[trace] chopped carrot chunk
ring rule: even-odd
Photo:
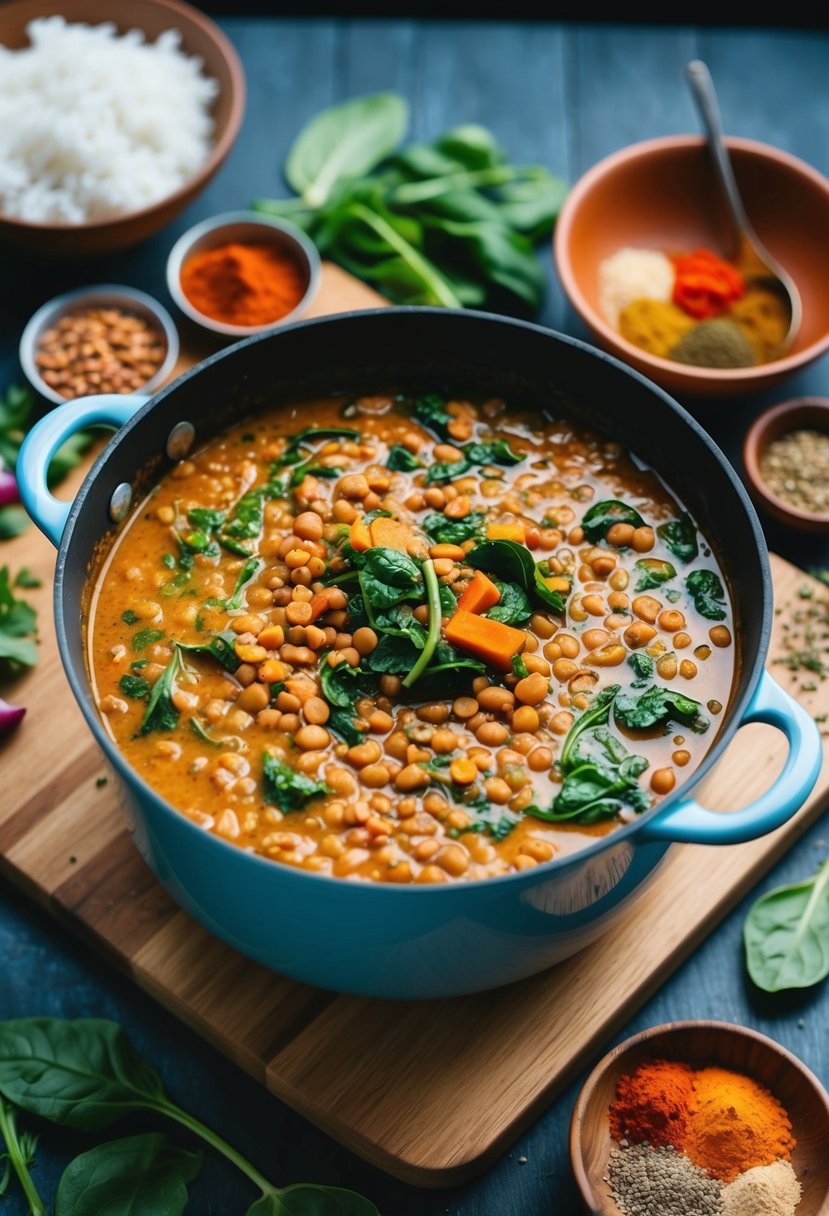
[[[510,672],[512,658],[523,651],[527,642],[526,634],[521,630],[497,621],[458,608],[444,626],[445,639],[455,646],[479,658],[497,670]]]
[[[361,519],[357,519],[352,523],[349,534],[349,542],[354,550],[360,552],[366,551],[372,547],[372,541],[369,528]]]
[[[414,539],[414,535],[411,529],[405,524],[395,519],[381,516],[374,519],[369,526],[371,542],[374,547],[385,547],[408,553],[408,548]]]
[[[501,597],[501,593],[495,584],[481,570],[476,570],[470,582],[458,600],[458,607],[473,613],[482,613],[499,602]]]
[[[511,540],[521,544],[525,544],[526,536],[525,529],[523,523],[504,523],[500,524],[494,523],[487,526],[486,534],[488,540]]]
[[[314,595],[310,601],[311,611],[311,621],[315,620],[329,609],[329,600],[331,588],[326,589]]]

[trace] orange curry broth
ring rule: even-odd
[[[658,801],[698,766],[717,733],[717,717],[728,704],[735,666],[728,589],[724,622],[702,617],[684,586],[692,569],[717,570],[716,559],[699,533],[699,556],[683,564],[654,531],[682,511],[654,473],[641,470],[617,444],[565,421],[540,422],[538,413],[512,411],[501,400],[445,402],[444,439],[414,421],[411,400],[395,396],[304,401],[238,425],[171,469],[128,520],[99,573],[90,602],[89,655],[95,697],[109,735],[143,780],[204,830],[282,863],[354,880],[436,882],[477,879],[524,869],[581,848]],[[343,677],[347,707],[330,705],[319,682],[322,665],[365,669],[385,647],[407,646],[348,614],[349,596],[364,615],[357,574],[338,546],[360,534],[351,525],[373,510],[400,521],[409,559],[432,559],[443,599],[442,628],[473,573],[465,557],[497,525],[510,525],[534,561],[547,561],[548,586],[568,587],[565,618],[533,596],[531,616],[517,624],[523,647],[520,671],[444,669],[426,690],[402,687],[400,674],[376,674],[367,691]],[[605,729],[649,765],[638,779],[640,806],[624,805],[592,822],[546,822],[524,812],[528,804],[547,809],[564,786],[557,766],[569,729],[609,684],[635,693],[654,684],[695,698],[711,725],[699,734],[672,719],[646,731],[621,731],[611,712]],[[354,427],[360,436],[312,440],[293,452],[334,476],[298,472],[298,485],[264,501],[262,533],[241,542],[260,562],[227,610],[247,559],[216,542],[219,529],[202,531],[212,544],[181,567],[182,535],[195,541],[192,508],[221,510],[230,521],[241,496],[298,466],[279,464],[289,441],[312,418],[314,427]],[[438,461],[457,461],[461,445],[498,437],[521,459],[515,466],[491,462],[427,485],[427,471]],[[592,504],[618,499],[638,510],[646,526],[614,528],[596,544],[585,539],[579,522]],[[263,775],[266,753],[320,790],[291,806]],[[424,520],[473,521],[480,512],[479,538],[440,545],[424,531]],[[671,560],[677,577],[638,596],[636,560]],[[227,631],[230,672],[213,656],[176,647],[204,643]],[[423,597],[403,602],[406,619],[429,627],[429,609]],[[392,444],[417,459],[413,471],[393,471],[386,466]],[[178,655],[175,677],[151,714],[149,700]],[[653,673],[643,681],[628,660],[633,652],[652,660]],[[346,718],[352,743],[332,728]],[[321,592],[331,597],[318,616]]]

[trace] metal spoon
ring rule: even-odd
[[[802,318],[802,307],[800,294],[792,278],[761,243],[749,221],[738,189],[731,162],[725,143],[722,123],[717,99],[712,79],[706,64],[698,59],[687,64],[686,73],[708,140],[708,147],[730,216],[733,228],[735,261],[749,281],[762,280],[764,284],[778,291],[788,305],[790,323],[783,345],[784,350],[789,347],[799,329]]]

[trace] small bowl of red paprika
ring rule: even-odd
[[[203,330],[228,339],[240,339],[301,318],[316,296],[321,278],[321,260],[315,245],[300,229],[287,222],[250,212],[240,211],[220,214],[196,224],[179,238],[167,257],[167,287],[180,310]]]

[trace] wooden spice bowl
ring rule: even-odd
[[[795,507],[773,491],[764,479],[761,470],[761,462],[768,445],[786,433],[802,429],[818,431],[829,435],[829,398],[806,396],[786,400],[761,412],[748,430],[744,438],[742,455],[751,493],[758,505],[783,523],[804,530],[815,532],[829,531],[829,513],[813,513]]]
[[[682,1061],[694,1067],[714,1065],[748,1075],[767,1088],[782,1103],[789,1116],[797,1145],[791,1160],[803,1191],[795,1216],[825,1216],[829,1208],[829,1093],[797,1057],[770,1038],[757,1031],[727,1022],[699,1020],[663,1024],[636,1034],[612,1049],[594,1068],[582,1088],[573,1111],[570,1127],[570,1159],[585,1211],[593,1216],[622,1216],[619,1208],[611,1197],[606,1178],[613,1141],[609,1131],[608,1109],[615,1096],[617,1080],[643,1063],[659,1059]]]

